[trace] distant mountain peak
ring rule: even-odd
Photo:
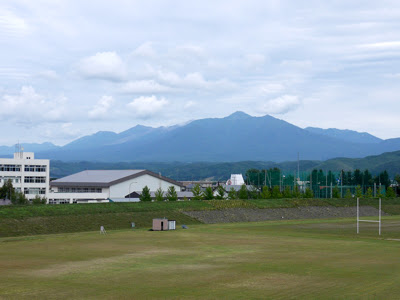
[[[253,117],[241,111],[237,111],[235,112],[230,115],[224,118],[227,119],[236,120],[241,119],[245,119]]]

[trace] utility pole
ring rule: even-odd
[[[341,198],[343,198],[343,170],[341,170]]]
[[[328,189],[327,182],[327,176],[328,178],[327,173],[326,171],[326,182],[325,189],[326,193],[325,191],[326,196],[325,194],[326,197],[324,198],[329,198],[327,197],[328,195],[328,191],[327,193]]]

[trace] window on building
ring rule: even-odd
[[[46,189],[44,188],[24,188],[24,194],[37,195],[42,194],[40,195],[46,194]]]
[[[0,165],[0,171],[9,172],[20,172],[21,170],[21,165],[15,165],[4,164]]]
[[[46,181],[46,177],[37,177],[31,176],[27,176],[24,178],[24,182],[27,183],[45,183]]]
[[[61,193],[102,193],[102,189],[101,188],[89,187],[58,187],[58,192]]]
[[[46,172],[46,165],[25,165],[24,169],[26,173],[27,172]]]

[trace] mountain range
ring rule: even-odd
[[[382,140],[368,133],[362,133],[350,130],[328,129],[309,127],[303,129],[287,122],[268,115],[260,117],[254,117],[241,112],[236,112],[224,118],[212,118],[196,120],[182,126],[162,127],[156,128],[138,125],[120,133],[105,131],[100,131],[92,135],[82,137],[62,147],[50,143],[40,144],[23,144],[25,151],[34,151],[37,158],[46,158],[67,161],[132,162],[197,162],[201,161],[216,162],[261,161],[270,161],[279,162],[296,160],[299,153],[301,160],[325,160],[338,157],[359,158],[371,155],[400,150],[400,138]],[[0,147],[0,154],[9,155],[14,151],[13,147]]]

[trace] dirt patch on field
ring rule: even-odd
[[[218,223],[245,222],[266,221],[270,220],[301,219],[312,219],[335,218],[339,218],[356,217],[356,207],[344,207],[322,206],[308,206],[310,207],[287,208],[265,209],[257,209],[235,208],[222,210],[206,211],[188,211],[183,213],[202,222],[207,224]],[[370,206],[360,206],[360,216],[378,216],[379,210]],[[388,215],[383,212],[382,210],[382,215]]]

